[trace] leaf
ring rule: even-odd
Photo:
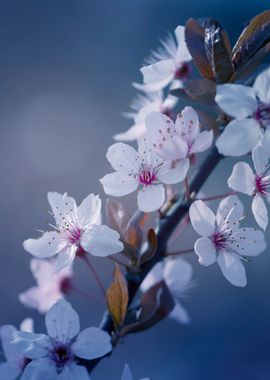
[[[122,241],[125,237],[125,235],[126,227],[130,218],[129,214],[128,214],[121,203],[117,201],[108,199],[106,205],[106,209],[107,219],[111,227],[117,231],[121,235]]]
[[[226,33],[222,28],[220,24],[215,20],[209,21],[210,25],[206,27],[205,32],[205,42],[206,52],[208,59],[211,64],[217,83],[227,83],[234,73],[234,69],[231,58],[231,51],[230,46],[229,39]]]
[[[142,264],[146,262],[147,262],[153,258],[156,252],[158,243],[157,236],[154,229],[150,229],[148,232],[148,248],[146,252],[140,257],[140,263]]]
[[[121,336],[124,336],[130,333],[134,333],[138,332],[143,331],[155,325],[168,316],[173,309],[175,305],[174,300],[165,282],[161,281],[148,290],[143,296],[141,302],[141,311],[139,317],[137,321],[123,327],[120,332]]]
[[[115,266],[113,283],[111,284],[106,293],[107,306],[114,323],[116,327],[120,327],[124,322],[127,310],[129,297],[128,292],[127,284],[125,278],[120,270],[117,264]]]
[[[214,81],[206,79],[197,79],[193,80],[190,80],[187,84],[185,90],[186,93],[194,100],[200,103],[211,105],[215,105],[216,84]]]
[[[249,24],[244,30],[237,41],[233,49],[233,57],[232,59],[236,70],[243,65],[264,46],[270,41],[270,11],[268,10],[256,16],[251,20]]]
[[[219,126],[216,119],[210,115],[202,111],[198,110],[196,110],[197,113],[199,117],[199,119],[203,127],[209,130],[213,130],[214,134],[217,135],[219,134]]]
[[[137,250],[141,245],[142,242],[143,228],[145,224],[149,217],[149,214],[147,214],[139,210],[137,210],[130,219],[127,224],[127,225],[125,233],[125,239],[126,243],[130,245],[133,249]]]
[[[215,76],[210,63],[207,56],[205,46],[205,30],[197,21],[193,19],[189,19],[186,24],[185,29],[185,38],[188,49],[191,55],[196,66],[203,77],[205,78],[214,80]]]

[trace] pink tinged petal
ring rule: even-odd
[[[77,337],[75,341],[72,345],[72,350],[76,356],[85,359],[90,360],[98,358],[104,356],[112,350],[111,339],[108,333],[105,332],[98,328],[91,327],[82,331]]]
[[[191,107],[188,106],[184,108],[182,112],[178,114],[176,120],[175,124],[176,128],[178,134],[182,136],[184,140],[189,141],[193,141],[199,133],[200,132],[199,119],[197,114],[195,110]]]
[[[177,40],[178,46],[175,59],[176,62],[187,62],[191,60],[192,58],[188,50],[185,40],[185,27],[180,25],[175,29],[175,35]]]
[[[252,119],[241,120],[236,120],[232,121],[226,126],[224,131],[221,135],[217,140],[216,143],[219,153],[220,153],[226,156],[240,156],[248,153],[255,147],[262,135],[260,125],[256,120]]]
[[[51,338],[54,338],[58,342],[64,343],[68,342],[78,334],[80,330],[79,318],[76,312],[67,301],[62,299],[52,306],[52,307],[47,313],[45,319],[46,326],[48,334]]]
[[[189,315],[186,310],[179,302],[175,301],[175,305],[173,310],[172,311],[169,316],[176,321],[183,324],[187,324],[190,323],[190,319]]]
[[[260,175],[264,174],[265,171],[269,163],[270,155],[270,151],[269,147],[270,142],[269,139],[270,133],[268,132],[264,134],[259,142],[252,151],[252,157],[255,168],[257,174]]]
[[[256,256],[263,252],[266,248],[266,244],[263,231],[257,230],[253,228],[241,228],[236,236],[236,240],[232,246],[233,250],[234,251],[243,256]]]
[[[5,325],[0,328],[0,335],[3,349],[5,357],[8,361],[11,360],[15,360],[20,358],[21,356],[16,347],[11,343],[13,340],[13,335],[15,331],[17,331],[15,327],[11,325]]]
[[[124,143],[120,142],[114,144],[110,146],[106,155],[107,159],[113,168],[114,170],[118,171],[122,174],[128,175],[131,174],[136,174],[138,171],[138,154],[136,150],[131,146]]]
[[[25,250],[34,256],[40,259],[49,258],[54,256],[58,253],[65,247],[66,243],[65,241],[61,240],[59,232],[45,232],[40,238],[34,239],[28,239],[23,242],[23,246]]]
[[[190,219],[193,227],[198,234],[202,236],[210,236],[213,234],[215,227],[215,216],[212,210],[202,201],[199,200],[192,203],[189,212]]]
[[[153,267],[144,280],[141,285],[140,288],[141,291],[144,292],[148,291],[150,288],[163,279],[163,263],[159,262]]]
[[[123,243],[119,241],[120,235],[116,231],[105,225],[93,225],[89,231],[84,232],[81,239],[81,245],[85,251],[95,256],[102,257],[106,257],[113,254],[123,251]]]
[[[140,138],[144,136],[146,132],[145,124],[144,123],[138,124],[136,123],[125,132],[114,135],[114,140],[119,141],[132,141]]]
[[[49,192],[48,195],[48,201],[51,207],[52,212],[56,222],[56,225],[61,227],[65,227],[65,222],[64,218],[71,213],[76,215],[77,211],[77,209],[76,202],[73,197],[67,195],[67,193],[61,194],[60,194],[56,192]]]
[[[158,157],[151,143],[148,135],[146,135],[146,136],[138,140],[138,152],[140,157],[140,161],[142,164],[142,166],[151,167],[149,166],[155,167],[162,163],[161,159]]]
[[[181,296],[186,289],[190,286],[191,279],[193,270],[192,269],[192,265],[180,258],[175,259],[171,259],[166,261],[164,267],[163,276],[166,283],[175,297]]]
[[[249,87],[241,85],[233,84],[225,84],[221,85],[218,85],[215,100],[218,105],[224,112],[233,117],[240,120],[248,117],[253,115],[257,108],[257,102],[256,95],[253,89]]]
[[[252,211],[258,225],[265,231],[267,227],[268,223],[268,212],[265,204],[263,199],[261,195],[257,194],[256,194],[252,202]]]
[[[58,378],[57,371],[54,365],[49,360],[44,358],[45,359],[34,360],[26,366],[26,367],[20,380],[57,380]]]
[[[37,287],[32,287],[30,288],[24,292],[19,294],[18,299],[19,297],[20,302],[26,306],[36,309],[37,309],[41,312],[44,312],[48,310],[40,310],[40,304],[41,298],[43,295],[39,288]]]
[[[236,256],[226,252],[222,251],[221,251],[218,256],[217,261],[224,276],[230,283],[236,286],[241,287],[245,287],[247,283],[246,275],[244,266],[239,258],[236,257]]]
[[[71,264],[75,258],[77,249],[77,247],[76,245],[72,245],[64,251],[59,253],[57,256],[55,264],[55,271],[57,272],[71,265]]]
[[[38,285],[38,286],[42,287],[47,286],[49,282],[51,282],[53,276],[55,272],[54,264],[52,261],[44,260],[32,259],[30,262],[30,268],[33,275]]]
[[[217,224],[219,225],[226,220],[230,220],[230,228],[233,228],[234,223],[236,223],[234,227],[238,228],[239,222],[239,220],[243,217],[244,213],[244,206],[236,195],[232,195],[225,198],[221,201],[218,207],[216,220],[217,218]]]
[[[256,187],[255,181],[255,177],[251,168],[248,163],[242,162],[238,162],[238,163],[234,165],[232,172],[227,182],[229,187],[234,190],[245,194],[252,195]]]
[[[96,224],[100,220],[101,208],[101,201],[100,197],[93,194],[90,194],[84,199],[78,208],[77,214],[80,226],[84,227],[85,226],[92,223],[92,224]]]
[[[15,331],[13,335],[13,339],[12,343],[21,354],[23,356],[32,359],[37,359],[42,358],[47,356],[49,351],[52,349],[52,344],[50,339],[47,335],[43,334],[36,334],[23,331]]]
[[[22,370],[19,366],[20,365],[16,365],[16,363],[12,361],[13,362],[9,362],[1,363],[0,366],[0,378],[4,380],[14,380],[18,379],[19,375],[21,374]]]
[[[124,369],[124,370],[121,377],[121,380],[133,380],[133,378],[130,368],[126,363]]]
[[[191,154],[196,153],[200,153],[205,151],[212,145],[213,141],[213,131],[203,131],[196,137],[194,142],[191,147],[190,152]]]
[[[56,380],[90,380],[87,369],[85,367],[74,364],[71,364],[71,365],[64,367],[64,368],[60,374],[56,377]]]
[[[152,212],[158,210],[163,204],[165,200],[165,193],[163,185],[159,184],[160,185],[152,185],[144,186],[143,189],[138,192],[137,200],[139,209],[144,212]]]
[[[129,194],[133,192],[137,189],[138,185],[138,182],[133,176],[123,175],[120,173],[116,172],[105,175],[103,178],[100,179],[101,184],[103,185],[104,191],[107,194],[113,196],[123,196]]]
[[[162,183],[167,184],[175,184],[180,182],[184,180],[187,174],[190,164],[188,159],[181,159],[175,163],[169,162],[164,163],[159,169],[156,175],[157,179]]]
[[[199,262],[201,265],[208,266],[212,264],[216,261],[216,250],[211,240],[207,238],[203,237],[204,238],[199,238],[195,243],[194,248],[195,252],[199,258]]]
[[[258,96],[261,101],[265,103],[269,103],[270,101],[270,69],[268,68],[258,75],[254,83],[253,88],[254,91]]]
[[[147,66],[141,68],[140,70],[143,76],[143,80],[145,85],[145,89],[148,91],[156,91],[161,89],[167,86],[172,80],[174,76],[175,67],[174,63],[172,59],[167,59],[160,61]]]
[[[166,160],[173,160],[184,159],[187,157],[188,153],[188,146],[186,142],[181,138],[183,137],[175,136],[171,138],[169,138],[163,142],[162,146],[160,146],[160,148],[156,150],[159,156]]]

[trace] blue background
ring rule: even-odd
[[[34,228],[44,228],[48,219],[46,195],[49,190],[66,191],[80,201],[90,192],[99,193],[106,200],[98,180],[110,169],[104,156],[114,133],[123,131],[131,125],[120,113],[125,111],[135,92],[129,83],[142,80],[138,70],[149,50],[158,46],[158,39],[191,17],[211,16],[220,20],[234,41],[248,19],[267,8],[267,1],[197,0],[182,1],[166,0],[107,1],[83,0],[1,0],[0,5],[0,125],[1,209],[0,299],[1,303],[0,323],[12,323],[18,326],[21,320],[27,316],[35,317],[36,331],[42,331],[44,322],[36,312],[26,308],[18,302],[17,295],[34,283],[29,270],[30,255],[22,250],[22,240],[35,234]],[[266,380],[270,378],[270,317],[269,296],[270,280],[269,271],[270,265],[269,252],[265,252],[247,265],[248,285],[245,289],[235,288],[225,281],[216,265],[206,268],[200,266],[192,254],[188,258],[194,265],[194,275],[197,285],[185,302],[192,319],[191,326],[181,326],[170,320],[166,320],[152,330],[141,334],[130,336],[118,347],[110,358],[103,361],[92,376],[94,380],[118,380],[125,361],[133,368],[135,379],[148,375],[155,380],[184,380],[225,379]],[[103,309],[98,303],[73,295],[70,299],[80,315],[82,327],[98,325]],[[229,159],[221,164],[204,188],[205,195],[226,191],[226,181],[235,160]],[[85,268],[76,263],[76,278],[82,288],[99,292]],[[110,282],[112,266],[107,260],[94,260],[106,284]],[[174,248],[190,247],[196,235],[190,232],[185,242],[178,241]],[[132,195],[126,202],[131,210],[136,206]]]

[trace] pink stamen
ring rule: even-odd
[[[145,185],[149,185],[153,183],[153,182],[157,180],[155,173],[154,173],[150,171],[144,171],[140,173],[140,175],[139,180],[140,184]]]
[[[189,77],[191,70],[190,65],[186,62],[185,62],[181,65],[180,69],[179,67],[175,73],[175,78],[178,79],[182,79],[180,80],[187,79]]]
[[[217,250],[226,248],[227,243],[227,239],[225,235],[219,231],[217,231],[213,234],[212,239],[212,241],[215,246]]]
[[[268,193],[270,189],[270,182],[269,178],[268,178],[261,176],[256,176],[255,181],[256,187],[256,191],[259,193],[264,195]]]
[[[82,231],[78,228],[71,230],[69,234],[68,239],[71,244],[75,244],[79,242],[82,234]]]

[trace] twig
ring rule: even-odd
[[[196,200],[209,201],[215,200],[222,199],[228,196],[232,195],[236,195],[239,193],[235,191],[231,191],[233,192],[228,192],[226,193],[213,196],[209,197],[201,198],[196,198]]]
[[[95,277],[96,282],[100,289],[105,299],[106,295],[106,290],[99,276],[94,267],[89,259],[87,254],[83,254],[85,255],[80,256],[84,261],[89,269],[93,275],[94,279]]]

